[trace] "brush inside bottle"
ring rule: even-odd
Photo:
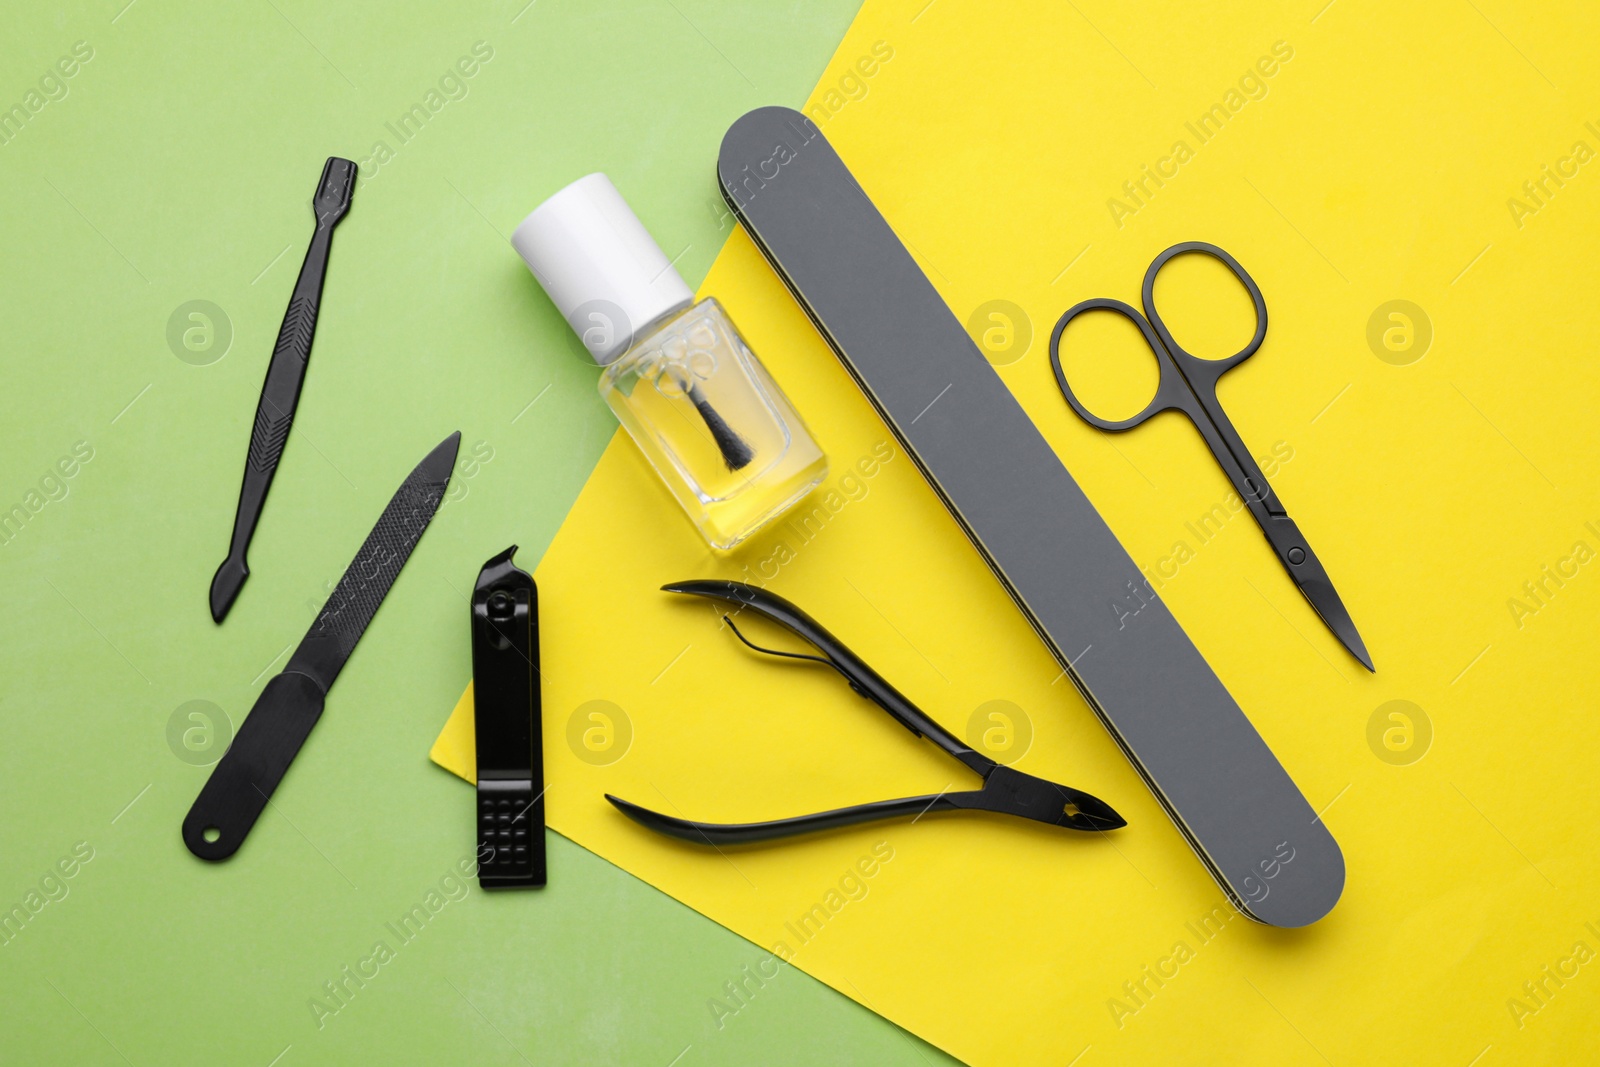
[[[605,370],[599,390],[689,512],[708,539],[719,548],[738,542],[754,527],[789,506],[825,474],[825,459],[789,402],[744,343],[719,303],[708,298],[657,327]]]

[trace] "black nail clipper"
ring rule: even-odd
[[[532,576],[512,563],[515,544],[486,562],[478,577],[471,602],[477,778],[478,876],[482,888],[524,886],[541,887],[546,884],[545,826],[538,651],[537,592]]]
[[[918,737],[925,736],[983,779],[981,789],[869,802],[823,812],[757,823],[723,824],[693,821],[661,814],[608,794],[606,799],[633,820],[654,831],[694,843],[714,846],[745,844],[894,817],[919,816],[930,811],[973,810],[993,812],[1075,830],[1107,831],[1127,824],[1111,806],[1086,792],[1017,771],[973,750],[936,723],[806,613],[782,597],[739,581],[697,580],[668,584],[663,590],[730,602],[778,623],[819,650],[820,656],[764,649],[750,642],[725,615],[733,634],[756,652],[820,663],[837,671],[855,692],[874,703]]]

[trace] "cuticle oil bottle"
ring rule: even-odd
[[[516,228],[511,242],[602,371],[598,387],[602,396],[707,542],[721,551],[734,547],[811,492],[827,475],[826,458],[790,401],[747,345],[720,303],[710,296],[696,303],[691,291],[606,175],[597,172],[573,182],[542,203]]]

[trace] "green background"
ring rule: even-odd
[[[505,242],[511,229],[542,197],[589,171],[608,171],[691,285],[701,279],[732,226],[713,188],[714,151],[727,124],[754,105],[802,102],[852,17],[857,0],[778,5],[682,0],[595,4],[544,0],[397,9],[258,0],[230,6],[139,0],[58,7],[7,0],[0,46],[0,108],[19,103],[79,40],[94,54],[0,151],[5,376],[0,508],[39,508],[1,548],[0,910],[20,904],[77,845],[94,853],[0,952],[0,1062],[300,1064],[438,1060],[507,1063],[949,1062],[942,1054],[790,967],[717,1027],[707,1003],[764,952],[552,833],[547,890],[452,900],[406,945],[387,929],[471,851],[473,793],[425,758],[470,669],[465,596],[483,559],[515,541],[532,569],[616,427],[559,318]],[[412,465],[456,428],[464,444],[452,492],[332,693],[327,713],[247,844],[228,865],[206,866],[183,850],[178,824],[209,772],[222,747],[189,702],[210,702],[237,726]],[[250,425],[268,356],[311,229],[309,198],[328,154],[362,160],[365,177],[337,234],[305,394],[250,555],[252,575],[224,627],[210,622],[205,594],[226,547]],[[493,53],[408,142],[388,129],[480,41]],[[395,955],[319,1029],[309,1002],[383,939]],[[181,360],[168,343],[168,318],[195,299],[223,309],[209,345]],[[93,456],[59,483],[45,477],[76,446]]]

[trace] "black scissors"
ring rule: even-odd
[[[1263,343],[1269,319],[1261,289],[1233,256],[1212,243],[1194,241],[1176,244],[1156,256],[1144,276],[1142,290],[1143,313],[1118,299],[1100,298],[1082,301],[1065,312],[1053,329],[1049,352],[1056,379],[1070,407],[1086,422],[1107,432],[1127,431],[1168,410],[1181,411],[1193,422],[1243,501],[1248,506],[1285,569],[1329,629],[1370,672],[1374,669],[1371,657],[1326,572],[1294,522],[1289,516],[1218,402],[1217,384],[1222,375],[1254,355]],[[1108,311],[1122,315],[1136,325],[1157,359],[1159,374],[1156,392],[1146,407],[1130,418],[1114,421],[1097,417],[1075,395],[1062,368],[1059,343],[1067,326],[1080,315],[1092,311]],[[1191,253],[1208,255],[1223,263],[1248,292],[1254,307],[1256,326],[1252,338],[1240,351],[1223,359],[1204,359],[1181,348],[1155,306],[1154,287],[1159,272],[1172,258]]]
[[[981,789],[870,802],[823,812],[763,822],[736,824],[708,823],[664,815],[606,793],[606,799],[631,819],[659,833],[703,845],[745,844],[894,817],[918,816],[929,811],[981,810],[1019,817],[1075,830],[1102,831],[1126,826],[1125,820],[1106,803],[1085,792],[1016,771],[969,748],[927,716],[805,612],[780,596],[741,582],[718,580],[693,580],[664,585],[664,590],[726,601],[766,617],[798,635],[823,654],[819,656],[765,649],[752,643],[724,616],[737,638],[760,653],[825,664],[843,676],[855,692],[878,705],[919,738],[924,735],[983,779]]]

